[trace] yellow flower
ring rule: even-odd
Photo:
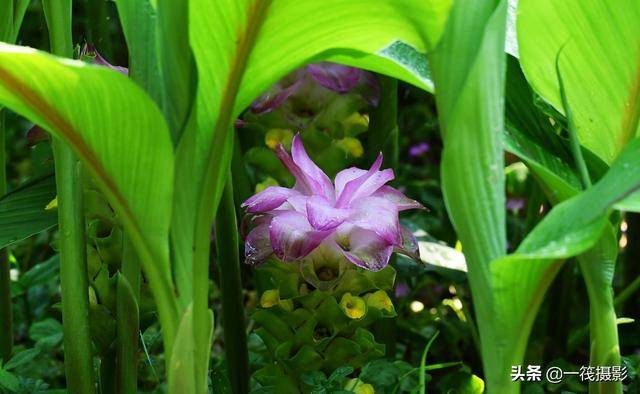
[[[375,394],[374,388],[371,384],[365,383],[357,378],[353,378],[346,383],[344,387],[346,390],[350,390],[356,394]]]
[[[367,295],[366,299],[366,303],[368,307],[372,307],[372,308],[385,310],[391,313],[394,311],[394,306],[391,300],[385,291],[379,290],[375,292]]]
[[[270,308],[274,306],[279,304],[280,300],[279,294],[279,290],[277,289],[272,289],[270,290],[266,290],[262,295],[260,301],[260,306],[264,308]]]
[[[265,143],[270,149],[274,149],[280,144],[286,145],[290,145],[293,137],[292,130],[286,129],[275,128],[268,131],[265,136]]]
[[[53,200],[49,202],[45,208],[45,210],[49,210],[56,209],[58,206],[57,195]]]
[[[361,298],[357,296],[353,296],[349,293],[345,293],[342,297],[340,302],[340,306],[344,313],[351,319],[359,319],[363,317],[366,313],[367,309],[365,301]]]
[[[337,141],[336,145],[345,151],[352,156],[358,158],[362,156],[364,152],[364,150],[361,143],[358,139],[350,137],[345,138]]]

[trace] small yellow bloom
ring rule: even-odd
[[[370,294],[366,298],[366,302],[367,306],[377,309],[385,310],[391,313],[394,311],[394,306],[391,300],[385,291],[379,290],[375,292]]]
[[[290,129],[286,129],[275,128],[268,131],[265,136],[265,143],[270,149],[274,149],[280,144],[286,145],[290,145],[293,137],[293,133]]]
[[[45,208],[45,210],[50,210],[55,209],[58,207],[57,196],[53,199],[53,200],[49,202]]]
[[[264,190],[268,187],[273,186],[279,186],[279,185],[278,181],[271,177],[268,177],[261,182],[256,185],[255,190],[255,194],[259,193]]]
[[[361,298],[357,296],[353,296],[349,293],[345,293],[342,297],[340,302],[340,306],[344,313],[351,319],[359,319],[363,317],[366,313],[367,309],[365,301]]]
[[[375,394],[374,388],[371,384],[365,383],[357,378],[353,378],[345,384],[344,388],[353,392],[357,394]]]
[[[294,305],[292,300],[290,299],[286,299],[284,300],[280,300],[278,304],[280,307],[282,309],[288,312],[292,312],[294,308]]]
[[[355,138],[350,137],[346,137],[336,142],[337,146],[338,146],[346,152],[352,156],[358,158],[362,156],[364,152],[363,146],[359,140]]]
[[[272,289],[270,290],[266,290],[262,295],[260,301],[260,306],[264,308],[270,308],[274,306],[279,304],[280,300],[279,294],[279,290],[277,289]]]

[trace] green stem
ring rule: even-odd
[[[399,135],[397,123],[397,80],[393,78],[381,75],[377,75],[380,86],[380,101],[376,107],[370,107],[370,116],[368,137],[369,139],[369,149],[370,161],[373,161],[379,152],[382,152],[384,156],[384,166],[397,170],[398,166],[398,135]]]
[[[584,254],[578,257],[578,262],[584,278],[589,298],[590,310],[589,328],[591,341],[590,366],[612,366],[621,364],[616,317],[613,298],[612,279],[617,253],[617,241],[611,230],[599,242],[596,246]],[[589,385],[589,392],[593,394],[598,393],[622,393],[622,387],[621,382],[596,382]]]
[[[8,250],[0,250],[0,357],[5,363],[10,358],[12,351],[13,337],[11,288],[10,271],[10,266],[8,256]],[[4,195],[7,191],[6,176],[6,164],[5,129],[5,112],[0,108],[0,196]]]
[[[55,137],[52,142],[54,157],[58,200],[60,267],[65,364],[66,377],[68,390],[72,393],[91,393],[95,391],[90,332],[84,213],[83,208],[83,195],[81,167],[70,148]],[[49,31],[49,35],[52,52],[57,55],[71,57],[73,52],[71,30],[72,0],[43,0],[43,7]]]
[[[94,377],[91,347],[85,236],[85,227],[82,200],[81,168],[69,147],[59,140],[53,139],[53,145],[58,201],[60,272],[64,342],[64,359],[68,390],[72,393],[94,393]]]
[[[237,133],[234,133],[234,147],[232,156],[231,169],[234,186],[234,199],[236,212],[242,212],[240,205],[252,195],[252,188],[247,174],[239,139]]]
[[[117,288],[117,361],[117,392],[127,394],[137,392],[138,341],[139,323],[139,310],[138,305],[140,281],[140,265],[138,257],[130,240],[126,236],[123,245],[123,252],[121,268],[122,275],[118,275]]]
[[[120,394],[135,394],[137,391],[138,339],[139,325],[139,311],[136,296],[132,287],[124,273],[117,276],[117,338],[116,361],[116,392]],[[139,266],[137,272],[139,277]]]
[[[234,394],[243,394],[249,392],[249,372],[248,353],[240,268],[239,245],[237,222],[233,194],[233,183],[230,176],[226,184],[217,213],[215,224],[215,235],[218,267],[220,278],[223,326],[225,335],[225,352],[227,360],[227,369],[229,373],[229,378]]]

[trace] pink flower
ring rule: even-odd
[[[273,254],[282,261],[289,262],[301,259],[320,246],[334,249],[354,264],[373,271],[380,270],[387,265],[392,252],[396,250],[415,257],[417,253],[417,245],[412,233],[399,224],[398,213],[403,210],[423,208],[421,204],[385,184],[395,178],[392,169],[379,170],[383,159],[381,154],[368,171],[352,167],[339,172],[333,183],[328,177],[307,155],[299,135],[292,140],[291,157],[280,144],[275,153],[297,181],[293,188],[275,186],[269,187],[245,201],[242,205],[253,219],[254,228],[247,236],[245,242],[246,261],[253,264],[261,263]]]

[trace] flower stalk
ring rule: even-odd
[[[95,391],[91,341],[90,334],[88,288],[86,256],[85,226],[83,206],[82,169],[70,148],[57,138],[53,138],[52,142],[54,157],[58,200],[60,267],[65,363],[67,386],[71,393],[90,393]],[[71,57],[73,52],[71,32],[71,0],[43,0],[43,7],[47,23],[52,53],[60,56]]]

